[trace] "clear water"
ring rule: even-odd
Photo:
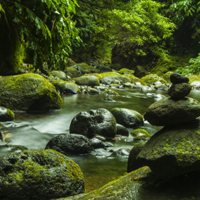
[[[16,117],[15,121],[2,123],[7,127],[3,131],[5,135],[8,131],[12,136],[10,144],[17,145],[23,145],[31,149],[44,149],[49,140],[59,134],[69,133],[69,128],[72,118],[81,111],[86,111],[90,109],[105,108],[109,110],[115,107],[127,108],[132,109],[144,114],[148,106],[154,102],[166,97],[162,94],[149,92],[143,92],[138,90],[124,89],[115,90],[121,95],[118,97],[113,97],[113,101],[105,100],[104,95],[92,95],[81,93],[83,94],[75,95],[63,96],[64,104],[62,109],[45,113],[30,114],[24,113],[15,113]],[[81,168],[85,177],[86,191],[98,188],[106,183],[123,175],[126,173],[128,156],[112,156],[106,150],[99,150],[101,154],[106,156],[101,156],[97,157],[93,155],[71,157]],[[128,138],[124,138],[117,140],[113,143],[115,145],[111,149],[116,150],[120,148],[126,148],[131,149],[135,144],[130,135]],[[9,148],[5,148],[3,142],[0,145],[0,156],[7,154],[9,152]],[[156,127],[152,127],[147,124],[151,130],[155,131]]]

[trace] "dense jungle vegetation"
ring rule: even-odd
[[[76,62],[86,62],[89,64],[107,64],[116,69],[126,67],[134,70],[135,66],[140,65],[149,71],[163,73],[170,70],[176,71],[186,74],[200,74],[200,30],[199,26],[200,22],[200,1],[194,0],[112,0],[34,0],[30,1],[20,0],[0,0],[0,74],[4,75],[17,73],[17,69],[21,66],[23,62],[33,64],[34,68],[43,70],[43,63],[47,63],[50,69],[64,69],[68,64],[69,57]]]

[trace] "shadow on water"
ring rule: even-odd
[[[69,128],[72,118],[81,111],[86,111],[90,109],[105,108],[109,110],[115,107],[118,107],[132,109],[144,114],[150,104],[161,99],[166,96],[160,94],[143,92],[131,89],[118,89],[117,92],[121,95],[117,97],[112,97],[112,101],[108,100],[102,95],[89,95],[84,93],[77,95],[63,96],[64,103],[62,109],[45,113],[36,113],[32,114],[28,113],[15,113],[16,117],[14,122],[8,122],[2,123],[7,127],[3,129],[4,134],[8,132],[12,134],[12,136],[10,144],[17,145],[23,145],[31,149],[44,149],[49,140],[59,134],[69,133]],[[71,157],[76,163],[80,165],[85,177],[86,187],[87,191],[98,188],[106,183],[123,175],[126,171],[128,157],[112,156],[107,155],[101,157],[97,157],[93,155],[83,156]],[[126,148],[131,149],[135,144],[133,140],[128,140],[128,142],[124,141],[116,141],[113,148]],[[0,144],[0,156],[7,154],[9,151],[2,148],[4,144]]]

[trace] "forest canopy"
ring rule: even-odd
[[[200,17],[199,13],[200,7],[199,1],[187,0],[175,1],[157,0],[80,0],[34,0],[30,1],[20,0],[0,0],[0,26],[1,30],[0,37],[1,46],[0,49],[0,74],[16,73],[20,65],[25,61],[33,64],[35,68],[42,68],[43,63],[46,62],[50,68],[63,69],[67,64],[70,57],[79,62],[90,62],[94,60],[107,60],[112,63],[114,53],[120,54],[123,58],[131,60],[131,66],[133,63],[140,64],[141,59],[150,62],[154,59],[161,59],[166,61],[170,59],[169,54],[176,52],[186,53],[188,51],[193,50],[196,57],[199,52],[199,36],[200,30],[198,26]]]

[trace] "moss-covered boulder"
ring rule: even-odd
[[[200,185],[199,181],[200,177],[200,174],[189,174],[185,176],[178,177],[168,181],[162,182],[159,180],[155,180],[150,169],[147,167],[143,167],[125,175],[120,178],[109,183],[100,188],[89,193],[77,196],[58,199],[61,200],[103,200],[101,199],[110,200],[144,200],[148,199],[153,200],[176,200],[180,199],[189,200],[199,200],[200,193],[199,189]]]
[[[93,86],[98,86],[100,85],[99,80],[96,76],[92,75],[84,75],[82,76],[81,76],[75,79],[75,83],[79,85],[85,85],[95,87]]]
[[[83,174],[79,166],[75,162],[68,158],[64,155],[53,150],[27,150],[17,153],[11,153],[0,158],[0,199],[9,200],[45,200],[79,194],[84,192],[84,185]]]
[[[92,66],[88,65],[89,64],[82,62],[84,63],[78,63],[72,66],[70,66],[78,70],[82,75],[85,74],[93,73],[98,72],[95,70],[97,69]]]
[[[168,83],[167,82],[164,78],[161,77],[156,74],[150,74],[148,75],[147,75],[141,78],[141,80],[148,84],[153,84],[158,81],[164,84]]]
[[[82,72],[78,71],[79,70],[75,68],[71,66],[72,67],[66,67],[64,71],[66,74],[67,75],[71,77],[77,77],[81,75],[81,73]]]
[[[163,78],[168,82],[170,82],[170,76],[175,72],[169,71],[167,72],[163,75]]]
[[[66,73],[62,71],[58,70],[54,70],[50,72],[50,75],[57,77],[60,79],[65,80],[67,79]]]
[[[81,91],[78,85],[72,82],[68,81],[58,80],[56,80],[51,83],[56,87],[57,91],[58,91],[62,94],[74,94],[81,93]]]
[[[157,177],[165,179],[195,171],[200,171],[200,137],[199,124],[199,120],[195,120],[195,121],[174,127],[166,127],[161,130],[154,135],[145,145],[138,155],[137,159],[139,163],[141,163],[150,167]]]
[[[188,76],[189,80],[189,83],[193,83],[192,82],[196,81],[200,81],[200,74],[198,75],[192,75]],[[191,85],[192,85],[193,84],[191,84]]]
[[[117,128],[116,127],[116,121],[112,113],[107,110],[103,108],[101,108],[94,110],[92,109],[88,111],[82,112],[81,112],[74,117],[71,122],[70,127],[70,133],[82,134],[90,138],[94,137],[96,135],[101,135],[105,137],[113,138],[115,137]]]
[[[57,92],[54,86],[47,80],[41,76],[29,73],[30,74],[26,74],[13,76],[0,77],[0,105],[13,110],[18,110],[29,111],[42,110],[57,109],[61,108],[62,104],[62,99],[58,93]]]
[[[195,119],[199,116],[200,116],[200,103],[196,100],[195,99],[186,97],[185,99],[175,101],[170,98],[161,100],[150,105],[145,114],[144,117],[147,121],[153,125],[162,126],[170,125],[174,125],[183,123],[194,120]]]
[[[133,75],[134,74],[134,70],[132,70],[125,68],[123,68],[118,71],[120,74],[129,74]]]
[[[92,145],[89,139],[86,137],[82,135],[76,134],[67,134],[65,135],[59,135],[51,139],[46,146],[46,149],[53,149],[57,151],[66,155],[70,155],[87,154],[89,153],[93,150]]]
[[[133,136],[134,140],[148,140],[151,136],[146,130],[142,129],[136,129],[130,132],[132,133],[129,133]]]
[[[141,125],[143,125],[143,119],[142,115],[138,112],[134,110],[130,109],[122,108],[113,108],[111,111],[111,112],[114,116],[116,119],[117,123],[124,125],[125,127],[129,127],[136,128],[140,126]]]
[[[1,105],[0,107],[0,121],[11,121],[15,119],[15,115],[10,109],[2,107]]]
[[[106,73],[97,74],[93,74],[98,77],[100,81],[100,83],[107,85],[109,85],[114,81],[118,80],[121,84],[128,82],[130,82],[130,79],[124,75],[122,75],[116,72],[104,72]]]

